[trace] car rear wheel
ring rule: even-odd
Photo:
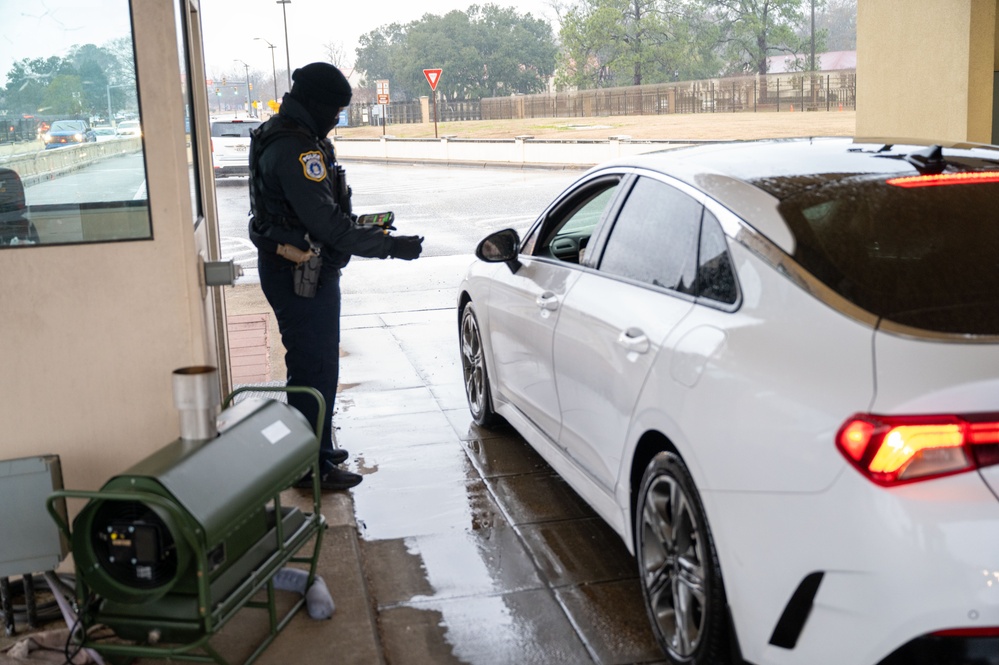
[[[480,426],[489,427],[499,423],[499,416],[493,411],[480,330],[472,303],[468,302],[462,312],[460,331],[460,348],[465,391],[473,421]]]
[[[718,665],[729,663],[727,613],[723,582],[711,535],[697,490],[682,460],[675,454],[664,452],[654,457],[645,470],[637,503],[635,523],[636,555],[645,603],[657,639],[672,664]]]

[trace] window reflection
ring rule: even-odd
[[[39,3],[0,3],[0,25],[4,25],[4,39],[0,41],[0,164],[0,248],[150,238],[150,231],[143,143],[137,93],[132,32],[128,0],[47,0]]]

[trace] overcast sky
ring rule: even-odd
[[[288,43],[292,70],[310,62],[326,59],[324,44],[334,43],[341,45],[348,61],[353,64],[359,37],[384,25],[395,22],[404,24],[419,19],[426,14],[442,15],[452,10],[466,11],[471,4],[484,5],[488,2],[469,0],[293,0],[284,7],[287,17]],[[245,61],[250,67],[269,74],[271,69],[270,50],[263,41],[254,41],[253,37],[260,37],[275,45],[275,59],[277,71],[284,71],[286,59],[282,5],[272,0],[201,0],[201,14],[207,71],[242,71],[242,64],[232,62],[235,57]],[[551,7],[551,0],[492,0],[494,4],[555,23],[555,14]],[[427,68],[437,67],[437,63],[424,63]]]
[[[64,56],[72,45],[92,43],[100,46],[112,39],[131,34],[127,0],[0,0],[0,86],[13,63],[24,58]],[[287,17],[288,49],[292,70],[310,62],[327,59],[324,45],[334,43],[342,48],[348,62],[353,64],[358,37],[389,23],[407,23],[428,14],[442,15],[452,10],[467,10],[470,5],[488,3],[468,0],[292,0],[284,8]],[[286,56],[282,5],[272,0],[200,0],[201,15],[207,75],[243,72],[243,64],[233,62],[236,58],[247,63],[253,71],[269,76],[271,69],[271,51],[260,38],[274,44],[276,70],[285,71]],[[555,23],[551,0],[496,0],[494,4]],[[424,63],[427,68],[437,67],[438,63]],[[146,2],[165,0],[136,0]]]

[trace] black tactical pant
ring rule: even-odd
[[[281,257],[261,251],[258,260],[261,287],[268,302],[276,315],[283,344],[286,350],[287,386],[308,386],[318,390],[326,401],[326,412],[320,437],[320,468],[323,472],[332,465],[330,458],[333,451],[331,419],[337,390],[339,365],[340,305],[339,271],[323,269],[315,298],[306,298],[296,295],[293,290],[293,263]],[[287,402],[304,414],[314,428],[319,410],[316,401],[310,394],[289,393]]]

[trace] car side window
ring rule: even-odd
[[[702,220],[697,275],[698,296],[727,304],[734,304],[738,297],[738,288],[732,263],[724,233],[716,217],[709,211],[705,210]]]
[[[603,252],[599,267],[600,271],[688,294],[695,294],[697,271],[697,254],[702,206],[697,201],[671,186],[657,180],[643,177],[639,179],[628,196],[614,224]]]
[[[525,250],[537,256],[544,256],[572,263],[582,263],[589,240],[608,207],[613,200],[621,179],[615,176],[586,184],[581,189],[565,200],[549,213],[540,235],[541,240],[536,246],[528,247],[525,243]]]

